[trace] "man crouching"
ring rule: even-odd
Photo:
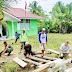
[[[66,59],[70,57],[68,56],[70,51],[70,55],[71,53],[71,46],[70,46],[68,41],[67,41],[61,45],[60,52],[60,58],[62,53],[64,55],[62,56]]]
[[[8,56],[10,56],[10,54],[13,50],[13,47],[9,44],[6,42],[4,42],[5,48],[0,54],[0,56],[5,53],[8,53]]]
[[[31,49],[32,48],[30,44],[27,42],[26,41],[24,48],[25,52],[24,53],[25,57],[31,58],[30,57],[32,56],[30,55],[35,55],[34,51],[33,53]]]

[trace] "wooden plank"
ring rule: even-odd
[[[41,65],[41,63],[36,62],[29,59],[22,58],[22,60],[27,61],[25,62],[29,62],[38,66],[39,65]]]
[[[61,60],[59,59],[58,59],[54,61],[51,61],[51,62],[38,66],[39,68],[31,72],[42,72],[46,71],[53,63],[55,65],[56,64],[58,60]],[[70,62],[71,58],[68,59],[63,62],[67,63]],[[68,72],[68,71],[67,70],[67,72]],[[71,72],[71,71],[70,70],[70,72]]]
[[[33,71],[31,72],[43,72],[47,70],[47,69],[51,67],[48,65],[46,65]]]
[[[20,66],[24,68],[27,64],[28,63],[26,63],[17,57],[12,60],[14,61],[20,65]]]
[[[72,67],[68,69],[63,72],[72,72]]]
[[[48,62],[50,62],[50,60],[45,60],[40,58],[34,57],[29,58],[37,61]]]
[[[57,58],[50,57],[44,56],[43,57],[40,55],[34,55],[37,57],[47,59],[52,60],[56,60]]]
[[[50,65],[54,63],[55,64],[60,61],[60,59],[58,59],[54,61],[51,61],[51,62],[41,65],[37,67],[42,67],[46,65]],[[70,63],[71,62],[71,58],[68,59],[66,60],[64,59],[64,63],[66,64],[66,63]],[[59,61],[58,60],[59,60]]]
[[[57,60],[53,61],[52,61],[42,65],[37,66],[40,68],[47,65],[48,66],[55,64],[55,61],[58,61]]]
[[[47,50],[57,54],[61,54],[59,52],[51,49],[49,49]]]

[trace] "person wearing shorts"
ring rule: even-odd
[[[42,30],[43,31],[39,33],[39,41],[41,45],[42,53],[42,58],[44,56],[45,48],[47,44],[48,40],[47,37],[47,33],[44,31],[46,31],[44,27]]]

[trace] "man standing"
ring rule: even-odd
[[[16,43],[20,36],[20,34],[16,32],[15,36],[16,38],[15,43]]]
[[[8,56],[10,56],[10,54],[13,50],[13,47],[9,44],[6,42],[4,42],[5,48],[0,54],[0,56],[5,53],[8,53]]]
[[[44,55],[45,47],[45,43],[46,45],[48,41],[47,38],[47,33],[45,31],[45,27],[44,29],[43,27],[42,32],[39,33],[39,41],[41,45],[42,51],[42,58]]]
[[[28,40],[25,30],[23,30],[23,32],[20,36],[21,43],[21,47],[20,52],[21,52],[25,45],[25,42],[29,41]]]
[[[60,52],[60,56],[61,58],[61,53],[62,53],[64,58],[67,59],[69,54],[69,51],[71,51],[71,46],[70,46],[68,41],[67,41],[61,45]]]
[[[29,59],[31,56],[31,55],[35,55],[34,51],[33,53],[32,50],[32,46],[27,42],[26,42],[24,47],[25,53],[24,51],[25,58],[28,54]]]

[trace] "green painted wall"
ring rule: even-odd
[[[26,34],[29,36],[30,35],[37,35],[38,33],[37,24],[37,20],[33,19],[31,19],[30,22],[30,28],[31,26],[30,30],[26,30]],[[8,36],[11,37],[13,36],[12,33],[12,22],[11,21],[7,21],[8,27]],[[14,25],[14,36],[15,34],[16,30],[19,34],[20,33],[22,32],[22,30],[18,30],[17,27],[17,22],[15,22],[13,23]],[[24,21],[24,29],[25,27],[25,19]]]
[[[30,26],[31,24],[31,29],[30,30],[26,30],[28,36],[29,35],[37,35],[38,33],[37,24],[37,20],[31,19],[31,20],[30,24],[31,22]]]
[[[7,21],[8,27],[8,36],[11,37],[12,37],[12,22],[11,21]]]
[[[33,19],[31,19],[30,22],[31,27],[30,30],[26,30],[26,32],[28,36],[31,35],[37,35],[38,33],[37,24],[37,20]],[[22,31],[23,30],[18,30],[17,27],[17,22],[14,22],[14,32],[18,31],[16,32],[21,33]],[[25,27],[25,19],[24,21],[24,29]]]

